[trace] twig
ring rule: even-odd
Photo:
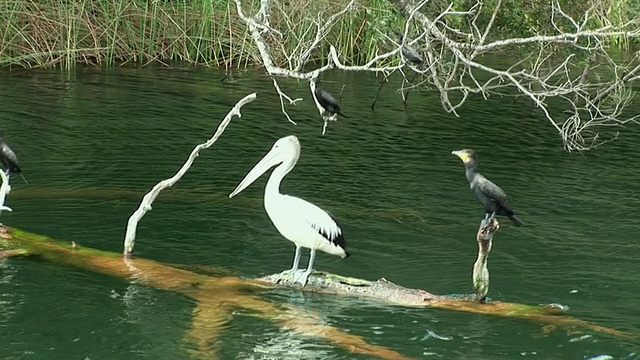
[[[603,48],[603,39],[619,36],[640,37],[640,19],[634,19],[619,26],[606,25],[596,29],[585,30],[585,26],[593,16],[588,9],[579,21],[572,18],[562,10],[558,1],[552,1],[551,18],[559,34],[497,40],[489,43],[485,42],[498,14],[500,2],[493,8],[489,22],[483,30],[478,28],[476,20],[483,9],[483,3],[478,1],[469,9],[468,14],[475,14],[469,21],[470,32],[452,28],[440,20],[451,7],[433,19],[416,9],[424,4],[403,0],[390,0],[410,19],[415,19],[426,32],[424,37],[431,40],[427,50],[426,59],[431,66],[427,78],[439,91],[443,108],[457,116],[456,109],[464,103],[469,93],[481,93],[486,99],[489,91],[508,96],[508,91],[500,92],[500,88],[514,88],[538,106],[546,118],[561,136],[567,150],[586,150],[607,142],[598,137],[598,132],[591,130],[598,126],[615,126],[637,120],[636,116],[621,118],[624,109],[630,102],[633,94],[628,83],[638,78],[633,73],[639,67],[631,62],[626,65],[616,64]],[[475,58],[480,54],[540,43],[538,56],[527,70],[524,63],[529,54],[505,71],[492,65],[483,64]],[[578,74],[571,70],[577,66],[578,52],[596,55],[607,62],[614,70],[623,69],[628,70],[622,78],[603,84],[594,84],[589,82],[587,69]],[[546,106],[548,98],[558,98],[568,102],[567,107],[575,110],[563,120]],[[572,54],[557,61],[559,50],[564,46],[572,46]],[[483,84],[477,80],[476,73],[491,74],[491,79]],[[461,99],[454,105],[449,96],[450,91],[461,92]],[[560,19],[569,23],[573,31],[567,32],[556,22]],[[434,51],[434,44],[440,44],[440,54]],[[463,42],[457,41],[462,36],[468,39]]]
[[[241,117],[240,108],[256,99],[257,94],[253,93],[246,96],[235,104],[222,121],[213,136],[206,142],[198,145],[194,148],[186,161],[183,165],[173,177],[161,181],[152,188],[143,198],[137,210],[129,217],[124,242],[124,254],[126,258],[132,254],[135,242],[137,225],[147,211],[151,211],[151,206],[159,194],[162,190],[172,186],[185,174],[199,155],[201,150],[211,147],[218,139],[222,134],[234,116]]]
[[[363,65],[355,66],[347,66],[340,61],[338,53],[334,46],[330,45],[327,65],[305,72],[302,71],[311,54],[320,44],[325,39],[327,34],[339,19],[354,8],[356,1],[352,0],[339,11],[324,20],[317,20],[315,24],[316,30],[314,38],[303,47],[300,43],[294,50],[294,52],[300,51],[300,55],[296,57],[295,54],[284,54],[290,68],[283,68],[275,65],[270,50],[274,50],[276,46],[270,47],[264,37],[269,30],[261,21],[268,6],[269,0],[261,0],[261,8],[256,15],[252,17],[245,14],[242,7],[241,0],[235,0],[238,16],[247,24],[253,40],[259,51],[265,69],[272,78],[274,87],[280,98],[281,110],[292,124],[296,124],[286,112],[285,101],[294,106],[299,99],[293,100],[282,91],[275,77],[279,76],[301,80],[315,80],[323,72],[336,68],[347,71],[389,72],[401,68],[403,64],[386,67],[374,67],[375,64],[394,56],[398,53],[399,49],[395,49],[386,53],[378,55]],[[327,117],[315,98],[313,81],[310,81],[310,88],[314,102],[323,121],[322,135],[326,132],[328,121],[336,121],[337,117]],[[292,26],[285,20],[286,26]],[[295,57],[297,61],[291,61]],[[291,66],[295,62],[295,67]],[[287,18],[286,14],[282,17]]]
[[[0,176],[2,179],[2,185],[0,185],[0,212],[3,211],[7,211],[12,212],[12,209],[4,204],[7,196],[10,192],[11,191],[11,187],[9,183],[9,177],[4,171],[0,169]]]

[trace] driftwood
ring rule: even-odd
[[[499,222],[493,217],[490,219],[483,219],[478,230],[476,237],[479,246],[477,259],[473,268],[473,284],[476,291],[476,297],[478,301],[485,302],[489,287],[488,256],[492,246],[493,235],[499,228]]]
[[[346,333],[322,323],[317,315],[307,310],[284,304],[278,304],[261,298],[261,292],[281,286],[289,280],[280,273],[256,279],[243,279],[239,277],[214,274],[204,274],[188,270],[181,266],[171,265],[136,257],[127,258],[117,253],[82,247],[77,244],[63,242],[3,225],[0,229],[0,257],[26,257],[33,256],[62,265],[75,267],[133,281],[139,284],[181,293],[195,300],[192,325],[185,340],[196,345],[196,356],[208,359],[215,358],[217,337],[228,322],[232,320],[232,311],[237,308],[248,309],[251,315],[267,319],[281,326],[305,335],[323,339],[356,353],[372,355],[384,359],[410,359],[395,350],[380,346],[368,344],[362,337]],[[435,295],[423,290],[406,288],[383,279],[372,281],[347,277],[321,272],[313,272],[309,277],[308,285],[298,290],[310,292],[360,297],[383,303],[414,307],[427,307],[505,317],[526,319],[575,331],[580,329],[596,331],[629,339],[637,339],[634,335],[567,316],[561,307],[552,305],[538,306],[495,301],[483,304],[471,297],[465,298]]]
[[[138,223],[147,212],[151,210],[151,206],[161,191],[176,184],[189,169],[199,155],[200,151],[209,148],[217,141],[231,121],[234,116],[241,117],[240,111],[242,107],[256,99],[257,93],[252,93],[239,100],[220,123],[216,131],[209,140],[194,147],[183,166],[177,171],[175,175],[156,184],[143,198],[138,208],[129,218],[125,234],[124,247],[124,256],[130,256],[134,249],[137,227]]]
[[[245,315],[264,318],[284,328],[292,330],[303,335],[323,339],[354,353],[369,355],[384,359],[395,359],[402,360],[410,358],[386,347],[368,344],[362,337],[344,332],[323,323],[319,316],[310,311],[287,304],[278,304],[260,298],[256,292],[265,288],[266,283],[229,276],[212,276],[198,273],[146,259],[124,256],[120,254],[82,247],[73,242],[65,243],[43,236],[22,231],[18,229],[2,226],[0,230],[0,257],[35,257],[59,264],[96,272],[136,282],[138,284],[180,293],[193,299],[196,304],[193,310],[193,319],[191,327],[184,340],[193,348],[193,356],[204,359],[215,359],[218,347],[216,340],[227,323],[232,320],[234,309],[246,309]]]

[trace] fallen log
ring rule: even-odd
[[[239,277],[215,274],[204,274],[134,256],[127,258],[117,253],[88,248],[3,225],[0,229],[0,257],[36,257],[58,264],[88,270],[120,278],[140,284],[183,294],[195,300],[192,326],[185,340],[190,343],[195,343],[198,357],[210,359],[216,355],[215,340],[227,323],[232,320],[232,310],[239,308],[250,309],[252,314],[303,334],[324,339],[356,353],[372,355],[385,359],[409,359],[393,349],[369,344],[361,337],[343,332],[320,322],[320,317],[307,310],[273,302],[262,298],[262,292],[283,286],[316,293],[365,298],[383,303],[412,307],[433,308],[531,320],[574,332],[579,329],[590,330],[628,339],[637,339],[634,335],[567,316],[561,307],[552,305],[540,306],[495,301],[480,304],[472,295],[464,298],[436,295],[424,290],[406,288],[384,279],[372,281],[316,271],[310,275],[307,286],[300,288],[287,285],[291,279],[281,273],[254,279],[243,279]]]
[[[335,328],[322,323],[321,317],[310,311],[287,304],[279,304],[260,298],[258,292],[266,287],[267,283],[230,276],[214,276],[196,273],[143,258],[127,258],[121,254],[83,247],[73,242],[69,243],[62,242],[40,235],[1,225],[0,230],[0,257],[34,257],[61,265],[74,267],[124,279],[138,284],[180,293],[193,299],[196,304],[194,309],[191,327],[185,339],[188,344],[194,344],[196,350],[192,350],[194,356],[207,360],[216,358],[216,339],[232,318],[233,309],[247,309],[246,315],[263,318],[304,335],[323,339],[354,353],[369,355],[379,358],[403,360],[412,359],[386,347],[369,344],[360,336],[343,332]]]

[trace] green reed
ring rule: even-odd
[[[0,66],[41,67],[60,66],[68,69],[80,63],[112,66],[124,63],[147,64],[153,62],[184,62],[198,65],[243,68],[260,64],[260,56],[246,26],[237,16],[235,0],[0,0]],[[391,29],[403,29],[404,19],[388,0],[359,0],[355,9],[347,13],[337,21],[326,36],[308,58],[309,62],[326,62],[330,44],[335,46],[344,62],[348,64],[362,64],[379,52],[393,49],[387,35],[395,40]],[[273,2],[271,25],[284,33],[284,38],[266,36],[277,65],[287,66],[287,56],[302,44],[313,41],[319,14],[325,19],[345,6],[349,0],[299,0]],[[606,16],[614,25],[624,21],[638,9],[633,0],[609,0],[600,15],[603,22]],[[519,31],[513,24],[523,24],[516,2],[505,0],[505,4],[514,8],[505,10],[506,19],[498,23],[508,30]],[[259,6],[259,0],[243,0],[246,15],[253,15]],[[523,32],[544,25],[545,22],[532,18]],[[620,38],[612,41],[613,45],[624,48],[629,46],[629,40]],[[457,6],[465,8],[467,0],[460,0]],[[439,10],[440,0],[434,0],[435,7]]]

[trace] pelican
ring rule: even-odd
[[[312,271],[317,249],[344,258],[350,256],[346,249],[346,244],[343,232],[335,219],[327,212],[315,205],[300,198],[280,193],[280,184],[284,177],[293,169],[300,155],[301,148],[298,138],[292,134],[276,141],[271,149],[252,169],[229,196],[230,199],[246,188],[272,167],[278,165],[272,173],[267,182],[264,195],[264,206],[267,214],[281,235],[295,244],[295,253],[292,268],[282,274],[293,274],[293,281],[305,286],[309,276]],[[298,270],[302,247],[311,249],[307,269],[303,271]]]

